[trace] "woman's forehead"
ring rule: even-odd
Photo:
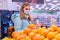
[[[29,5],[25,7],[30,7],[30,5]]]

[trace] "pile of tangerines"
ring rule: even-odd
[[[12,38],[11,39],[7,38],[4,39],[8,40],[6,39],[11,40],[60,40],[60,27],[55,26],[57,25],[52,25],[48,28],[44,27],[35,29],[33,28],[37,25],[33,24],[29,24],[29,26],[23,30],[19,32],[14,31],[12,34]]]

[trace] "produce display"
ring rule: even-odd
[[[44,27],[40,28],[42,27],[38,28],[34,28],[37,26],[34,24],[29,24],[28,27],[23,30],[22,30],[19,32],[14,31],[12,34],[12,38],[10,38],[6,37],[1,40],[60,40],[60,27],[55,26],[57,25],[52,25],[49,27],[48,28]]]

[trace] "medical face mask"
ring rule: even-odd
[[[29,14],[29,10],[24,10],[24,14]]]

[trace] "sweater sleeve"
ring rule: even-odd
[[[14,13],[11,18],[14,24],[14,27],[15,31],[20,32],[18,31],[22,30],[22,20],[20,18],[20,14],[18,14]]]

